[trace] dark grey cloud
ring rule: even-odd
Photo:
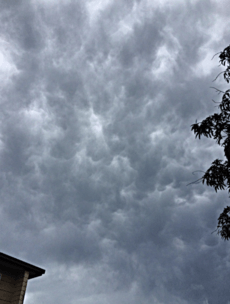
[[[201,120],[215,111],[213,100],[219,101],[219,96],[209,88],[218,72],[218,57],[211,57],[229,44],[227,2],[207,1],[93,1],[45,1],[1,1],[0,57],[1,97],[0,128],[0,182],[1,234],[2,252],[6,253],[46,269],[46,275],[28,283],[26,301],[39,302],[103,304],[132,303],[177,303],[181,304],[212,303],[229,304],[230,298],[227,283],[229,276],[228,245],[212,232],[216,227],[218,215],[228,203],[227,193],[218,193],[204,185],[186,185],[200,177],[202,173],[192,174],[195,170],[206,170],[215,158],[223,158],[223,151],[209,139],[196,140],[190,130],[190,124]],[[223,83],[219,78],[214,85],[222,87]]]

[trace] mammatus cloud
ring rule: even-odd
[[[224,158],[223,151],[208,139],[196,140],[190,130],[190,126],[196,119],[200,120],[214,111],[212,100],[215,92],[208,89],[219,70],[217,56],[211,61],[211,57],[229,44],[227,4],[214,1],[106,1],[77,1],[9,1],[1,3],[0,68],[1,88],[0,137],[0,166],[1,236],[2,252],[25,260],[46,269],[45,277],[29,282],[25,301],[64,303],[148,303],[178,303],[182,304],[205,303],[228,303],[230,295],[227,287],[228,277],[228,244],[211,232],[215,229],[219,213],[228,202],[227,193],[218,193],[204,185],[186,185],[200,177],[191,173],[196,170],[206,170],[215,157]],[[216,84],[222,86],[220,79]]]

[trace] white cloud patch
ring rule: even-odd
[[[87,1],[86,6],[89,14],[89,18],[92,26],[99,17],[100,19],[100,13],[108,7],[108,5],[112,3],[114,1],[108,0],[104,1],[100,0],[99,1],[95,0],[89,0],[91,1]]]
[[[1,39],[0,42],[0,76],[1,86],[3,87],[7,85],[12,81],[12,77],[20,72],[17,67],[14,61],[14,59],[11,53],[15,53],[14,48],[15,46],[10,44],[10,42],[8,42],[4,39]]]

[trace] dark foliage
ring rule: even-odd
[[[218,231],[217,233],[221,235],[221,236],[224,240],[228,240],[230,237],[230,218],[229,214],[230,212],[230,208],[228,205],[220,215],[218,219],[218,225],[217,227]]]
[[[214,138],[218,144],[224,147],[225,157],[226,155],[227,160],[222,164],[223,161],[218,159],[212,162],[212,166],[207,170],[200,180],[201,180],[203,185],[205,181],[208,186],[214,187],[215,191],[219,190],[223,190],[227,188],[230,194],[230,123],[230,90],[223,92],[217,89],[216,89],[219,93],[223,94],[221,103],[218,107],[221,113],[219,114],[215,113],[214,115],[208,117],[201,122],[193,124],[191,129],[200,140],[202,134],[203,135],[210,138]],[[230,237],[230,216],[227,214],[230,214],[230,207],[227,206],[224,210],[220,215],[218,219],[217,233],[220,234],[223,239],[228,240]],[[227,83],[229,83],[230,77],[230,45],[220,53],[219,57],[221,65],[226,66],[226,70],[220,73],[216,78],[221,74],[222,74]]]

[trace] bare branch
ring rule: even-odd
[[[222,53],[220,52],[217,53],[213,56],[211,60],[213,60],[213,59],[216,55]]]
[[[220,75],[226,71],[221,71],[223,72],[220,72],[217,76],[212,82],[214,82],[219,76]]]
[[[212,99],[213,102],[215,103],[219,103],[220,104],[222,102],[217,102]]]
[[[218,228],[211,233],[211,234],[218,230]]]
[[[197,182],[203,178],[202,176],[201,178],[197,180],[186,185],[187,186],[191,184],[197,184],[200,182]],[[197,170],[191,173],[194,175],[195,172],[201,172],[205,173],[205,172],[201,170]]]
[[[219,92],[220,93],[224,93],[222,94],[226,93],[214,87],[209,87],[212,88]]]
[[[198,184],[199,182],[202,178],[199,179],[186,185],[187,186],[191,184]]]

